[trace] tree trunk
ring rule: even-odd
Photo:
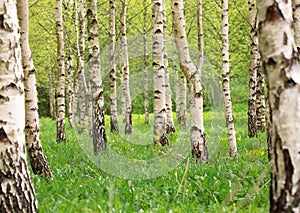
[[[198,38],[198,49],[199,53],[198,62],[198,69],[201,75],[203,65],[204,53],[204,43],[203,38],[202,15],[202,0],[198,0],[198,13],[197,20]]]
[[[225,108],[226,124],[228,132],[229,144],[230,152],[230,156],[233,157],[237,155],[236,135],[235,134],[233,115],[232,108],[232,104],[230,92],[230,78],[229,57],[229,51],[228,30],[228,0],[222,0],[222,59],[223,61],[222,65],[223,75],[222,73],[223,78],[222,85],[223,85],[224,97]]]
[[[248,136],[251,137],[257,136],[257,130],[256,123],[257,125],[256,100],[256,83],[258,64],[258,47],[257,49],[258,44],[257,29],[256,17],[256,13],[255,0],[248,0],[249,13],[250,33],[251,44],[250,47],[250,57],[249,78],[249,86],[248,107]]]
[[[165,83],[165,87],[166,107],[166,112],[167,116],[166,129],[167,134],[169,133],[173,133],[175,132],[175,128],[173,119],[172,114],[172,103],[170,87],[169,72],[167,45],[167,23],[166,4],[166,0],[162,0],[162,7],[163,23],[163,27],[164,47],[164,67]]]
[[[186,105],[187,105],[186,100],[186,88],[187,88],[185,75],[184,74],[181,70],[180,72],[180,76],[179,89],[179,123],[181,127],[185,128],[187,126],[187,122]]]
[[[23,74],[21,52],[19,41],[20,38],[17,11],[17,5],[16,1],[12,1],[4,0],[0,5],[0,9],[1,13],[0,18],[0,35],[1,39],[0,58],[1,62],[0,77],[0,142],[1,146],[0,155],[0,177],[1,181],[0,194],[0,212],[38,212],[37,203],[34,190],[26,160],[25,149],[24,131],[25,125],[25,116]]]
[[[296,46],[299,52],[300,48],[300,0],[292,0],[293,8],[293,20],[294,20],[293,24],[295,40],[295,41]]]
[[[125,107],[126,111],[125,116],[125,134],[131,134],[132,132],[132,113],[131,100],[129,82],[129,71],[128,50],[127,41],[126,30],[127,32],[126,25],[126,21],[127,5],[126,0],[122,0],[121,24],[121,43],[122,53],[121,68],[123,72],[124,80],[124,85],[125,103]]]
[[[180,99],[179,94],[180,96],[180,87],[179,89],[180,81],[178,75],[179,75],[178,72],[178,68],[176,58],[177,53],[178,52],[174,51],[174,56],[172,60],[173,68],[175,83],[176,89],[175,87],[176,94],[176,98],[175,102],[176,104],[175,103],[176,119],[179,124],[179,119],[180,117],[179,113],[180,111],[180,107],[179,103]]]
[[[50,111],[50,115],[53,120],[55,120],[57,116],[56,115],[56,107],[55,90],[55,86],[54,71],[54,67],[51,67],[50,81],[49,84],[50,90],[49,99]]]
[[[67,56],[66,67],[66,78],[67,92],[68,114],[68,119],[71,126],[73,128],[75,127],[74,114],[73,108],[74,98],[74,92],[73,85],[74,87],[73,78],[73,67],[71,55],[70,54]]]
[[[177,48],[178,49],[181,69],[189,82],[190,100],[191,114],[190,112],[191,122],[191,133],[192,153],[195,158],[197,162],[204,162],[208,160],[208,150],[204,131],[203,116],[203,91],[201,83],[201,76],[199,71],[195,65],[193,64],[189,53],[189,49],[187,41],[186,32],[185,28],[186,24],[184,16],[184,4],[183,0],[172,0],[172,8],[174,31]]]
[[[256,125],[257,131],[259,131],[264,132],[266,127],[266,109],[265,104],[266,106],[265,99],[265,91],[264,87],[265,83],[265,78],[263,68],[261,63],[260,54],[259,52],[258,54],[258,65],[256,81]]]
[[[56,0],[56,20],[57,42],[57,51],[58,73],[58,77],[57,98],[57,142],[65,142],[66,140],[65,125],[65,74],[64,53],[64,42],[62,16],[62,0]]]
[[[78,97],[79,115],[79,119],[78,132],[81,133],[85,130],[85,125],[86,107],[86,103],[87,87],[85,78],[84,65],[85,40],[85,22],[84,17],[85,19],[84,4],[84,0],[79,0],[79,5],[78,3],[79,9],[79,52],[78,65],[77,76],[77,80],[76,84]]]
[[[22,59],[22,63],[24,75],[25,99],[25,129],[26,145],[29,156],[31,166],[34,174],[40,175],[42,174],[47,177],[52,177],[51,171],[44,154],[40,140],[39,116],[38,113],[38,102],[36,84],[35,68],[34,67],[30,49],[29,45],[28,30],[29,21],[28,20],[28,0],[18,0],[17,5],[18,15],[21,35],[20,39]]]
[[[164,146],[169,144],[166,132],[166,124],[167,120],[166,115],[166,104],[165,91],[164,84],[165,86],[164,69],[164,48],[163,23],[162,4],[162,0],[152,0],[152,11],[153,33],[153,63],[154,89],[154,143],[155,145],[159,143]]]
[[[119,132],[118,124],[117,105],[117,93],[116,74],[115,53],[115,2],[114,0],[110,0],[110,111],[111,115],[110,116],[110,120],[111,132]]]
[[[149,101],[148,82],[148,64],[147,45],[147,5],[147,0],[143,0],[143,5],[144,9],[143,20],[144,24],[143,29],[143,61],[144,79],[144,102],[145,120],[145,124],[149,124]]]
[[[88,37],[89,44],[88,42],[89,55],[88,68],[91,74],[90,79],[90,83],[92,95],[92,107],[93,105],[92,112],[92,132],[94,152],[95,155],[99,154],[100,151],[106,149],[107,143],[106,135],[105,130],[104,107],[104,97],[103,93],[101,73],[100,66],[100,54],[98,34],[97,6],[97,0],[88,0],[87,5],[88,30]]]
[[[261,49],[263,62],[267,79],[270,109],[271,135],[271,171],[270,212],[299,212],[300,205],[300,160],[299,156],[300,150],[300,141],[299,143],[300,133],[299,129],[300,123],[300,115],[299,111],[300,101],[300,74],[299,76],[300,65],[298,59],[297,47],[294,42],[294,36],[292,26],[292,7],[291,0],[271,0],[269,1],[258,1],[259,44]]]

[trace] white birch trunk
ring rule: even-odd
[[[104,97],[103,93],[101,73],[100,66],[100,54],[98,32],[97,7],[97,3],[96,0],[88,0],[87,5],[88,30],[89,44],[88,43],[89,54],[88,68],[91,75],[90,78],[90,82],[92,97],[92,132],[94,152],[95,155],[99,154],[100,151],[106,149],[107,145],[106,146],[107,142],[105,130],[104,107]]]
[[[232,108],[232,104],[230,92],[230,77],[229,58],[229,54],[228,21],[228,0],[222,0],[222,59],[223,61],[222,66],[223,74],[222,72],[223,79],[222,83],[223,87],[224,95],[225,110],[226,124],[228,132],[229,145],[230,151],[230,156],[233,157],[237,155],[237,151],[236,138],[234,124]]]
[[[167,120],[166,113],[166,106],[165,91],[164,84],[165,86],[164,69],[164,48],[163,23],[162,4],[162,0],[152,0],[152,13],[153,35],[153,65],[154,87],[154,143],[155,145],[159,143],[164,146],[169,144],[166,132],[166,124]]]
[[[26,144],[31,166],[34,173],[40,175],[42,174],[46,177],[52,177],[51,171],[45,156],[43,150],[40,140],[39,116],[38,113],[38,103],[36,83],[35,69],[33,63],[32,57],[29,45],[28,30],[29,23],[28,16],[28,0],[18,0],[17,3],[18,16],[19,20],[21,36],[20,41],[21,46],[22,62],[23,69],[24,75],[25,97],[25,130]]]
[[[25,149],[25,137],[24,133],[25,123],[25,106],[23,78],[23,72],[21,59],[20,38],[17,11],[17,1],[3,0],[0,6],[0,35],[1,39],[0,58],[1,62],[0,77],[0,144],[0,177],[1,181],[0,194],[1,212],[38,212],[37,203],[34,190],[26,160]]]
[[[122,53],[121,68],[123,73],[124,79],[124,87],[125,103],[125,110],[126,108],[125,115],[125,134],[131,134],[132,132],[132,111],[131,100],[129,82],[129,69],[128,50],[127,41],[126,30],[127,32],[126,25],[126,21],[127,5],[126,0],[122,0],[121,22],[121,49]]]
[[[249,84],[248,105],[248,136],[251,137],[257,136],[257,126],[256,99],[256,82],[258,66],[258,41],[257,32],[256,13],[255,0],[248,0],[249,13],[250,33],[251,44],[250,47],[250,56],[249,77]]]
[[[57,52],[58,72],[58,76],[57,97],[57,142],[65,142],[66,140],[65,125],[65,74],[64,53],[64,42],[62,16],[62,0],[56,0],[56,20],[57,42]]]
[[[110,114],[111,112],[110,120],[111,132],[119,132],[118,124],[117,105],[117,91],[116,86],[117,88],[116,77],[116,73],[115,52],[115,2],[114,0],[110,0],[110,36],[109,34],[110,40]]]
[[[293,8],[293,24],[295,40],[295,43],[299,52],[300,49],[300,0],[292,0]]]
[[[256,125],[257,131],[259,131],[264,132],[266,128],[266,110],[265,91],[265,76],[264,71],[262,66],[261,61],[260,53],[258,53],[258,65],[256,81]]]
[[[260,0],[258,4],[259,44],[262,54],[263,63],[265,68],[267,79],[270,109],[271,137],[271,175],[270,212],[299,212],[300,206],[300,165],[300,160],[299,156],[300,150],[300,133],[299,129],[300,125],[300,68],[297,48],[294,42],[294,36],[292,26],[293,19],[292,14],[292,4],[291,0],[272,0],[266,1]]]
[[[145,120],[145,124],[149,124],[149,101],[148,82],[148,64],[147,45],[147,5],[147,0],[143,0],[143,4],[144,10],[143,19],[144,23],[143,28],[143,61],[144,79],[144,102]]]
[[[74,106],[73,108],[74,100],[74,94],[73,71],[73,67],[71,55],[69,55],[67,56],[66,65],[66,77],[67,95],[67,100],[68,108],[67,106],[68,112],[68,119],[71,126],[73,128],[75,127],[74,114]]]
[[[54,69],[54,67],[51,67],[50,80],[49,85],[50,89],[49,94],[49,103],[50,111],[50,115],[53,120],[55,120],[57,116],[56,115],[57,110],[56,109],[55,89]]]
[[[186,98],[187,88],[186,79],[184,74],[181,70],[180,72],[180,76],[179,89],[179,122],[180,126],[184,128],[187,127],[187,118],[186,107],[187,103]]]
[[[201,82],[201,76],[199,71],[195,65],[193,64],[189,53],[189,49],[187,41],[186,32],[185,28],[186,24],[184,16],[184,4],[183,0],[172,0],[172,8],[174,31],[177,48],[179,53],[179,57],[181,69],[186,77],[189,83],[190,99],[190,105],[191,111],[190,115],[191,119],[191,135],[192,153],[195,158],[197,162],[204,162],[208,160],[208,150],[204,131],[203,114],[203,94]]]
[[[166,112],[167,116],[166,129],[167,134],[169,133],[173,133],[175,132],[175,128],[173,119],[172,114],[172,103],[170,87],[169,71],[168,54],[166,45],[167,43],[166,38],[167,40],[167,21],[166,0],[162,0],[162,8],[163,22],[163,26],[164,46],[164,66],[165,84],[165,88],[166,108]]]

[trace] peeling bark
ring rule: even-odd
[[[300,123],[300,73],[299,75],[300,65],[298,59],[298,54],[297,47],[294,41],[294,36],[292,26],[293,19],[292,14],[292,5],[291,0],[270,0],[268,1],[259,1],[258,7],[259,39],[259,43],[262,54],[262,58],[266,73],[269,91],[268,92],[270,121],[271,145],[271,175],[270,212],[299,212],[300,206],[300,160],[299,156],[300,150],[300,133],[299,129]]]
[[[154,80],[154,143],[155,145],[159,143],[164,146],[169,144],[166,132],[166,124],[167,120],[166,113],[166,106],[165,91],[164,84],[165,86],[164,65],[164,44],[163,27],[162,0],[152,0],[152,13],[153,35],[153,44],[152,48],[153,54],[153,62],[152,64]]]
[[[258,45],[257,28],[256,13],[255,0],[248,0],[249,13],[250,33],[251,44],[250,47],[250,56],[249,77],[249,86],[248,107],[248,136],[251,137],[257,136],[257,123],[256,102],[256,82],[258,66]]]
[[[58,76],[57,97],[57,142],[65,142],[66,140],[65,123],[65,74],[64,53],[64,45],[62,15],[62,0],[56,0],[56,20],[57,42],[57,52],[58,72]]]
[[[21,54],[19,28],[17,10],[17,5],[16,1],[12,1],[4,0],[0,5],[0,17],[2,17],[2,23],[0,29],[1,44],[0,53],[1,66],[0,73],[0,148],[0,178],[1,182],[0,187],[0,212],[38,212],[37,203],[34,190],[26,160],[25,149],[25,137],[24,133],[25,123],[25,116],[24,95],[23,74]]]
[[[197,162],[204,162],[208,161],[208,151],[206,139],[204,130],[203,115],[203,91],[201,83],[201,76],[200,72],[197,68],[192,62],[189,52],[185,28],[186,24],[184,16],[184,4],[183,0],[172,0],[172,11],[173,17],[174,33],[176,41],[176,45],[179,53],[180,66],[182,71],[186,77],[188,83],[190,94],[190,105],[191,111],[190,115],[191,119],[191,135],[192,153],[195,158]]]
[[[26,145],[30,160],[30,163],[34,174],[40,175],[42,174],[46,177],[52,177],[51,171],[45,156],[43,150],[40,140],[39,116],[38,113],[38,102],[36,85],[36,81],[35,70],[29,45],[28,30],[28,0],[18,0],[17,5],[18,15],[20,27],[20,39],[22,59],[22,64],[24,75],[25,99],[25,129]]]
[[[230,152],[230,156],[233,157],[237,155],[237,151],[236,138],[234,126],[233,114],[231,97],[230,92],[230,78],[229,57],[229,49],[228,22],[228,0],[222,0],[222,62],[223,60],[222,66],[223,74],[222,72],[223,81],[222,81],[224,96],[225,110],[226,124],[228,132],[229,146]]]
[[[92,97],[92,133],[94,152],[95,155],[99,154],[101,150],[105,150],[107,146],[107,142],[105,130],[104,107],[104,97],[103,93],[101,73],[100,66],[100,54],[98,32],[97,7],[97,3],[96,0],[87,0],[87,8],[88,30],[88,42],[89,56],[88,65],[89,73],[91,74],[90,78],[90,82]]]
[[[110,0],[110,31],[109,35],[110,39],[110,115],[110,120],[111,132],[119,132],[118,122],[117,107],[117,91],[116,86],[117,88],[116,79],[116,72],[115,55],[114,57],[115,51],[115,2],[114,0]]]

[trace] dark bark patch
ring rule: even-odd
[[[3,128],[0,128],[0,141],[2,141],[2,142],[7,139],[7,135]]]
[[[269,58],[268,62],[266,63],[271,66],[275,66],[276,64],[276,62],[273,58]]]
[[[2,104],[9,101],[9,97],[5,96],[2,96],[0,93],[0,103]]]
[[[0,30],[4,30],[5,29],[4,24],[4,14],[1,14],[0,17]]]
[[[279,4],[275,3],[273,5],[268,7],[267,12],[267,18],[266,20],[270,22],[274,22],[280,19],[283,19],[283,16],[279,8],[278,9],[278,5]]]
[[[286,45],[288,44],[288,38],[286,33],[284,32],[283,44]]]
[[[286,174],[285,189],[289,191],[290,194],[292,194],[293,181],[292,179],[294,171],[294,169],[290,155],[288,149],[284,149],[283,152],[284,158],[284,162]]]

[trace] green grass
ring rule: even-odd
[[[67,144],[56,144],[55,122],[47,118],[41,119],[41,138],[44,150],[54,175],[53,181],[42,177],[32,176],[39,204],[39,212],[163,212],[267,212],[269,207],[268,201],[269,191],[269,169],[267,157],[265,135],[261,134],[258,138],[251,139],[247,138],[247,114],[245,105],[237,105],[234,110],[239,156],[233,160],[228,157],[228,143],[225,126],[223,121],[224,115],[215,111],[205,111],[205,125],[210,154],[210,161],[206,164],[196,164],[190,154],[183,161],[179,166],[165,174],[156,178],[145,180],[128,180],[113,176],[108,172],[102,171],[97,165],[93,163],[91,155],[87,154],[86,150],[91,148],[91,143],[88,137],[76,136],[75,130],[67,126]],[[134,135],[130,138],[109,134],[109,124],[107,129],[110,151],[126,157],[128,159],[136,159],[140,162],[151,159],[170,155],[171,149],[163,147],[153,147],[151,143],[152,137],[151,126],[143,124],[143,115],[133,115]],[[181,136],[177,125],[178,132],[170,136],[171,145],[176,145],[181,139],[188,147],[189,142],[185,135]],[[123,132],[123,124],[119,123]]]

